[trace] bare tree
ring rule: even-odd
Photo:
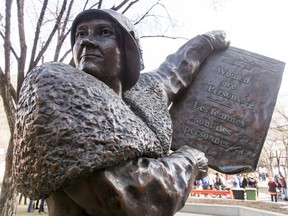
[[[268,171],[268,175],[271,176],[273,175],[273,159],[271,157],[272,147],[272,145],[273,147],[272,142],[269,142],[266,140],[265,144],[262,150],[261,155],[259,161],[259,165],[260,163],[262,167],[263,166],[267,167]]]
[[[276,108],[275,111],[274,118],[273,118],[271,130],[274,135],[275,141],[275,143],[277,143],[279,147],[279,151],[276,152],[277,162],[278,169],[280,170],[280,166],[284,167],[282,169],[284,173],[279,173],[283,176],[287,176],[288,162],[288,118],[287,105],[283,103],[279,103]]]
[[[5,30],[4,34],[2,33],[4,41],[4,57],[5,61],[4,72],[0,66],[0,71],[1,95],[3,99],[4,107],[5,112],[7,117],[9,128],[12,134],[14,129],[15,119],[14,112],[15,114],[15,107],[13,102],[17,101],[15,96],[13,99],[12,91],[15,92],[11,84],[10,77],[10,64],[11,60],[10,58],[10,54],[13,48],[12,49],[10,41],[11,35],[11,15],[12,1],[6,0],[5,5],[5,11],[6,15],[5,18]],[[13,181],[12,175],[13,143],[12,136],[11,136],[7,152],[6,159],[6,164],[4,177],[2,185],[0,205],[1,215],[15,215],[16,211],[15,204],[14,200],[16,199],[16,188]],[[18,12],[18,17],[21,10],[19,7]],[[16,59],[19,59],[18,55]]]
[[[287,177],[288,161],[288,113],[285,104],[278,103],[275,109],[268,134],[266,140],[265,144],[262,151],[260,159],[260,163],[266,164],[269,170],[269,174],[272,175],[274,167],[275,167],[279,170],[279,174],[283,176]]]
[[[48,57],[48,48],[55,47],[54,57],[50,58],[56,61],[64,61],[71,51],[70,48],[63,52],[63,46],[70,32],[71,16],[73,10],[78,13],[82,10],[89,8],[102,8],[105,2],[110,2],[105,0],[93,1],[91,0],[81,1],[83,7],[72,8],[76,4],[74,0],[58,0],[59,8],[53,10],[52,4],[57,1],[43,0],[39,13],[36,11],[38,19],[33,25],[35,26],[33,42],[31,46],[31,50],[27,48],[27,36],[28,32],[25,29],[25,18],[28,16],[24,14],[25,8],[25,0],[16,0],[17,8],[17,19],[18,23],[17,30],[19,39],[17,43],[11,43],[11,18],[14,13],[12,13],[12,0],[5,0],[5,13],[1,17],[5,17],[4,24],[6,29],[0,32],[1,39],[4,43],[4,66],[0,66],[0,93],[3,100],[4,109],[8,122],[11,137],[7,151],[5,172],[2,184],[0,200],[0,216],[15,215],[16,211],[16,203],[17,191],[14,183],[12,173],[13,147],[13,140],[12,136],[14,131],[16,107],[19,92],[26,73],[39,64],[46,54]],[[121,11],[125,13],[132,8],[136,7],[140,0],[123,0],[117,5],[111,5],[110,8]],[[143,18],[151,13],[151,9],[159,5],[162,7],[161,0],[156,0],[150,4],[149,8],[140,15],[141,19],[135,20],[135,24],[144,19]],[[11,83],[11,69],[17,70],[17,89]],[[52,27],[46,29],[45,24],[53,22]],[[12,67],[12,59],[16,61],[17,69]],[[51,20],[51,13],[55,16]]]

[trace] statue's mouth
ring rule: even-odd
[[[89,59],[90,58],[103,59],[103,56],[98,54],[83,54],[85,55],[81,55],[80,60],[88,58]]]

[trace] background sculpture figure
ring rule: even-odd
[[[141,50],[136,32],[132,23],[123,15],[111,10],[99,10],[91,9],[80,13],[73,22],[71,32],[71,43],[73,50],[73,64],[77,69],[61,63],[48,63],[40,66],[28,73],[21,91],[16,125],[14,171],[19,190],[34,199],[47,198],[49,215],[173,215],[184,206],[194,180],[202,178],[207,172],[207,160],[201,151],[185,146],[170,154],[172,126],[168,108],[174,100],[180,97],[192,80],[202,62],[216,49],[223,49],[229,46],[223,31],[214,31],[197,36],[186,43],[175,53],[169,56],[154,72],[139,74],[142,66]]]

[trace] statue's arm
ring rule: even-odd
[[[116,178],[108,179],[117,187],[118,193],[123,193],[123,197],[129,197],[129,199],[122,199],[123,203],[127,204],[126,208],[136,209],[139,211],[137,215],[141,215],[141,212],[146,212],[142,215],[173,215],[183,207],[191,191],[192,185],[196,177],[198,179],[207,173],[207,160],[202,152],[187,146],[184,146],[170,155],[159,159],[141,158],[136,161],[128,163],[119,169],[115,168],[108,171]]]
[[[167,97],[167,101],[169,105],[176,98],[184,90],[189,86],[193,79],[195,73],[199,68],[202,62],[211,54],[213,50],[227,48],[230,42],[225,40],[225,32],[221,31],[212,31],[205,34],[196,36],[187,42],[182,46],[173,54],[167,56],[166,60],[162,63],[158,69],[152,72],[159,81],[163,83]]]
[[[207,160],[202,152],[185,145],[170,155],[159,159],[145,158],[140,158],[118,166],[109,168],[91,175],[85,181],[77,183],[77,187],[82,189],[77,191],[73,186],[65,190],[67,194],[85,209],[89,209],[93,204],[90,199],[85,199],[86,195],[82,192],[84,187],[91,188],[95,191],[93,200],[97,200],[99,207],[99,211],[103,211],[103,215],[147,215],[159,216],[164,215],[171,216],[183,207],[190,193],[193,182],[195,178],[199,179],[206,175],[207,169]],[[83,193],[82,197],[78,196]]]

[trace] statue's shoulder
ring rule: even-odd
[[[148,126],[156,135],[160,141],[167,151],[170,147],[172,131],[172,124],[170,115],[168,110],[167,101],[167,97],[165,93],[164,87],[155,74],[156,73],[141,73],[139,79],[137,83],[131,90],[125,92],[123,98],[126,103],[134,113],[144,121]]]
[[[127,101],[131,101],[132,99],[136,101],[141,102],[144,100],[156,100],[160,103],[167,108],[167,97],[165,92],[163,83],[159,80],[159,77],[157,77],[156,73],[151,72],[149,73],[144,73],[140,74],[139,80],[133,88],[129,90],[124,93],[124,100]],[[137,96],[142,95],[141,98]]]
[[[26,77],[33,75],[31,74],[36,75],[40,73],[44,73],[53,71],[57,71],[78,70],[72,66],[71,65],[60,62],[50,61],[52,62],[47,62],[42,64],[38,66],[37,66],[27,73]]]

